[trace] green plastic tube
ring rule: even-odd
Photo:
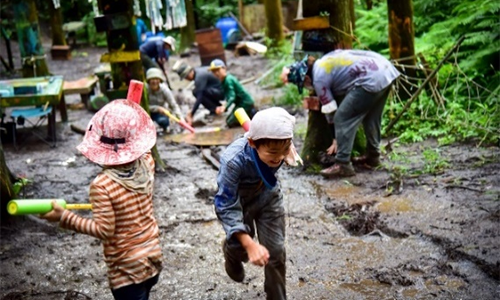
[[[54,200],[60,205],[66,209],[66,201],[63,199],[15,199],[8,202],[7,207],[8,213],[12,215],[40,214],[43,214],[52,211],[52,201]]]

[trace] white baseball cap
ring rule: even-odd
[[[172,51],[175,51],[175,47],[176,41],[172,36],[167,36],[167,37],[163,39],[163,42],[171,46]]]

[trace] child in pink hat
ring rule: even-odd
[[[114,298],[118,300],[131,299],[148,300],[151,288],[157,283],[162,267],[162,256],[159,238],[159,229],[153,213],[153,205],[154,161],[150,151],[156,142],[156,131],[154,123],[146,112],[137,104],[128,100],[114,100],[97,112],[90,121],[83,141],[77,148],[83,155],[93,162],[102,166],[102,170],[90,184],[89,199],[92,205],[93,219],[81,217],[60,206],[54,201],[52,211],[40,217],[58,223],[60,227],[95,237],[103,241],[103,246],[105,261],[108,267],[108,279]]]

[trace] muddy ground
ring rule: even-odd
[[[357,176],[343,180],[327,180],[299,169],[285,167],[278,173],[283,187],[287,217],[287,286],[289,299],[500,299],[500,160],[498,147],[478,147],[464,144],[440,147],[432,140],[421,144],[393,146],[393,152],[383,156],[384,168],[379,170],[358,170]],[[154,206],[160,228],[165,267],[159,282],[152,291],[151,299],[264,299],[262,269],[246,264],[247,277],[242,284],[232,282],[225,274],[220,246],[225,233],[216,219],[211,201],[215,191],[217,170],[203,159],[199,147],[168,142],[160,136],[157,145],[160,155],[167,165],[166,172],[156,174]],[[1,226],[0,265],[0,299],[88,299],[103,300],[112,299],[106,279],[106,268],[102,258],[101,242],[91,237],[59,229],[53,224],[32,216],[17,218]],[[50,148],[34,139],[27,140],[18,151],[9,144],[4,144],[6,160],[11,171],[32,181],[20,195],[26,198],[64,198],[70,202],[87,203],[88,184],[100,170],[74,149],[83,137],[71,130],[70,125],[85,127],[93,113],[81,108],[79,96],[68,96],[69,123],[57,123],[58,148]],[[74,80],[92,73],[105,49],[82,47],[75,50],[72,61],[53,61],[48,57],[50,70],[55,74],[63,74],[67,80]],[[243,79],[264,73],[270,66],[265,58],[236,57],[226,51],[230,72]],[[280,94],[278,90],[263,90],[251,82],[247,87],[263,107],[268,104],[269,97]],[[300,149],[306,126],[306,113],[299,110],[296,143]],[[199,57],[193,55],[188,59],[194,64],[199,64]],[[181,86],[186,83],[178,82],[173,74],[174,85]],[[435,153],[439,157],[429,158],[429,153]],[[80,213],[91,218],[89,211]],[[187,112],[188,103],[181,108]]]

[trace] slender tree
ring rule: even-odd
[[[279,0],[265,0],[264,2],[266,18],[267,28],[267,37],[272,40],[271,46],[279,46],[284,39],[283,28],[283,21],[281,1]]]
[[[63,29],[62,30],[63,24],[63,18],[61,10],[61,7],[55,8],[53,3],[49,3],[50,25],[51,25],[52,37],[52,45],[66,46],[67,44],[66,38]]]
[[[307,5],[303,5],[303,16],[308,17],[317,16],[325,12],[329,13],[329,19],[331,28],[316,31],[312,33],[304,32],[304,37],[313,36],[320,36],[322,41],[322,49],[318,49],[307,41],[303,40],[304,51],[316,51],[320,50],[325,53],[337,49],[348,49],[352,47],[352,39],[350,32],[353,23],[351,11],[351,4],[352,0],[308,0]],[[319,111],[309,110],[307,131],[301,155],[307,164],[315,164],[319,163],[318,153],[328,148],[332,142],[332,136],[324,115]]]
[[[194,10],[193,1],[191,0],[185,0],[186,13],[187,21],[187,25],[184,27],[180,28],[181,39],[180,46],[180,50],[181,52],[187,49],[189,49],[195,40],[195,29]]]
[[[405,68],[404,65],[411,66],[416,66],[414,43],[413,3],[413,0],[387,0],[389,24],[388,28],[389,38],[390,57],[397,61],[396,67],[403,73],[411,77],[415,78],[416,70],[415,68]],[[403,99],[409,99],[413,93],[412,88],[408,83],[404,87],[399,89],[399,96]]]

